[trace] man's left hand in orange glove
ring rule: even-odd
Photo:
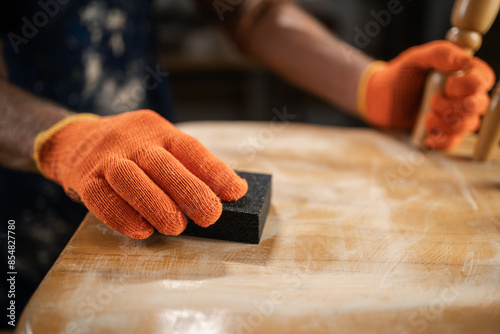
[[[432,70],[442,71],[447,73],[465,70],[465,75],[449,77],[443,92],[434,96],[431,102],[431,111],[426,120],[426,126],[428,133],[427,146],[437,149],[450,148],[459,144],[464,136],[478,128],[480,116],[486,109],[489,103],[488,93],[494,82],[494,74],[490,67],[480,59],[470,57],[461,49],[449,42],[438,41],[411,48],[387,63],[376,62],[355,48],[340,41],[310,16],[290,1],[276,1],[256,19],[249,21],[253,24],[241,25],[237,30],[240,44],[257,58],[293,83],[362,118],[369,123],[382,128],[409,129],[414,125],[421,101],[426,75]]]
[[[426,115],[425,124],[427,132],[426,146],[437,149],[445,149],[452,148],[458,145],[466,134],[473,132],[478,129],[480,122],[480,116],[486,111],[490,101],[487,92],[492,88],[495,78],[493,71],[486,63],[479,59],[470,57],[461,49],[448,41],[437,41],[410,48],[389,62],[374,62],[365,70],[359,86],[359,95],[358,100],[360,112],[369,123],[383,128],[404,129],[411,129],[415,122],[420,105],[426,76],[431,70],[435,70],[446,73],[450,73],[463,70],[463,74],[450,76],[445,84],[444,91],[436,93],[432,98],[430,104],[430,113]]]

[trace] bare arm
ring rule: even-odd
[[[357,116],[357,89],[360,78],[365,68],[374,60],[363,54],[358,50],[342,42],[330,33],[313,18],[298,7],[292,3],[282,3],[274,6],[268,10],[249,32],[246,42],[249,52],[287,80],[300,87],[322,98],[331,103],[339,106]]]
[[[249,53],[286,79],[296,85],[358,116],[356,105],[358,83],[363,71],[373,60],[355,48],[344,43],[330,33],[316,20],[301,9],[290,0],[248,0],[240,1],[238,6],[234,6],[235,1],[219,0],[218,4],[225,3],[225,6],[214,7],[214,1],[198,0],[200,5],[213,21],[222,25],[229,34],[240,46],[243,50]]]
[[[10,168],[19,170],[36,172],[37,169],[32,157],[34,139],[38,133],[48,128],[62,119],[71,114],[68,110],[55,105],[48,101],[39,98],[7,82],[5,66],[0,51],[0,120],[0,165]]]

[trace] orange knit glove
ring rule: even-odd
[[[40,171],[47,177],[62,185],[69,196],[80,201],[101,220],[115,230],[132,238],[141,239],[149,237],[156,228],[161,234],[178,235],[185,229],[187,223],[183,212],[199,225],[205,227],[214,223],[221,216],[222,209],[221,200],[232,201],[241,198],[247,191],[247,183],[194,138],[183,133],[159,115],[149,110],[142,110],[103,118],[90,114],[80,114],[66,118],[36,137],[34,157]]]
[[[437,41],[410,48],[389,62],[374,62],[365,71],[361,79],[358,91],[358,109],[367,122],[383,128],[410,129],[414,125],[420,105],[426,77],[430,70],[436,70],[442,72],[455,72],[461,70],[466,70],[465,74],[452,76],[447,80],[443,93],[437,93],[431,100],[431,112],[427,115],[425,123],[428,134],[426,144],[430,148],[441,149],[448,148],[458,145],[466,134],[474,131],[479,127],[480,117],[486,111],[489,104],[489,98],[487,93],[493,86],[495,79],[492,69],[484,62],[477,58],[471,58],[462,49],[447,41]]]

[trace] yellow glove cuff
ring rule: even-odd
[[[89,113],[82,113],[66,117],[49,128],[39,133],[36,137],[34,143],[34,149],[33,158],[40,173],[45,177],[47,177],[43,170],[41,166],[40,159],[42,148],[46,141],[53,135],[57,132],[61,130],[69,124],[77,122],[82,120],[89,119],[97,119],[101,117],[97,115]]]
[[[367,102],[367,91],[369,82],[373,74],[386,66],[386,62],[382,61],[376,61],[368,65],[361,76],[360,81],[358,85],[357,96],[357,106],[358,112],[362,119],[366,121],[368,120],[367,109],[366,100]]]

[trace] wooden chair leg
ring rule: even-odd
[[[489,108],[483,119],[478,139],[474,153],[474,160],[481,161],[487,161],[491,160],[494,150],[499,147],[500,137],[500,83],[499,81],[491,98],[491,103]]]
[[[451,19],[452,28],[447,33],[446,39],[459,46],[472,55],[479,49],[482,43],[482,37],[490,28],[496,17],[500,7],[500,0],[456,0],[453,9]],[[425,117],[430,110],[429,105],[430,100],[435,93],[442,91],[447,78],[449,74],[442,73],[434,71],[428,77],[417,121],[413,131],[411,141],[413,145],[422,148],[425,146],[426,133],[424,123]]]

